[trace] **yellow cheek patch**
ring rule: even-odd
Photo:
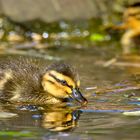
[[[72,93],[71,89],[69,87],[65,86],[64,86],[60,83],[54,80],[53,82],[55,83],[53,84],[56,88],[57,90],[60,89],[64,92],[70,94]]]
[[[43,76],[43,81],[50,81],[56,83],[56,80],[47,73]]]
[[[74,89],[76,87],[75,82],[69,77],[55,71],[51,71],[50,73],[54,75],[57,79],[64,80],[68,83],[68,85],[73,87]]]
[[[70,88],[65,86],[62,86],[62,88],[66,93],[71,94],[72,92]]]
[[[64,89],[61,88],[55,84],[48,82],[50,81],[45,81],[43,82],[42,83],[42,84],[44,88],[44,90],[51,94],[52,95],[59,98],[66,98],[68,96],[66,92],[65,93]]]
[[[43,78],[42,84],[45,90],[46,89],[49,93],[51,90],[51,93],[54,92],[52,93],[61,94],[59,93],[64,94],[71,94],[72,92],[70,87],[62,85],[62,84],[57,81],[51,76],[47,73],[47,74],[44,75]],[[60,75],[59,76],[59,80],[60,78],[60,76],[62,77],[64,75]],[[58,76],[57,74],[57,78],[58,80]],[[53,75],[55,76],[54,73]]]

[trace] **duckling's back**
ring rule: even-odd
[[[11,100],[19,100],[17,101],[24,100],[24,99],[27,100],[26,98],[30,98],[39,96],[39,93],[42,92],[41,79],[42,75],[45,71],[47,67],[46,62],[42,60],[34,58],[27,58],[23,56],[13,57],[15,56],[10,56],[8,57],[0,57],[0,98],[13,101]]]

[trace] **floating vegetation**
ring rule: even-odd
[[[106,40],[110,40],[110,37],[100,33],[94,33],[90,35],[90,41],[97,42],[105,41]]]
[[[33,137],[34,135],[34,134],[28,131],[0,131],[0,136],[11,137]]]

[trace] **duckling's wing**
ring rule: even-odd
[[[2,91],[4,87],[8,80],[10,80],[12,77],[12,72],[9,70],[0,69],[0,91]]]
[[[5,98],[4,89],[6,84],[9,80],[11,78],[11,74],[9,70],[9,72],[1,68],[0,69],[0,99],[4,99]]]

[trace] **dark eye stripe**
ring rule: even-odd
[[[137,13],[130,13],[129,16],[135,16],[140,14],[140,12],[135,12]]]
[[[71,88],[73,87],[69,85],[68,84],[65,80],[61,80],[57,78],[52,74],[48,74],[52,77],[58,82],[62,85],[65,86],[67,86]]]
[[[62,81],[60,80],[53,75],[51,74],[48,75],[50,76],[56,80],[56,81],[60,83]]]
[[[55,83],[49,80],[46,80],[49,82],[53,84],[55,84]]]

